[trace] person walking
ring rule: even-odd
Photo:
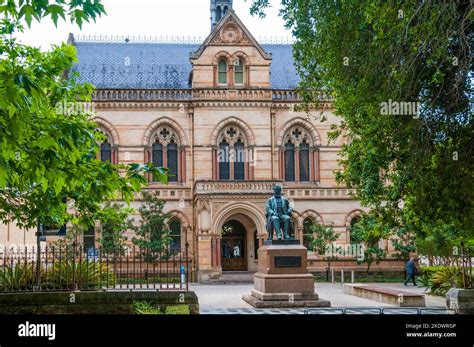
[[[415,277],[418,271],[414,261],[414,257],[410,257],[409,261],[406,264],[406,269],[407,277],[404,283],[405,286],[407,286],[407,284],[411,279],[413,282],[414,286],[417,286]]]

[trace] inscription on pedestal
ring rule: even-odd
[[[275,268],[290,267],[301,267],[301,257],[299,256],[275,256],[274,259],[274,264]]]

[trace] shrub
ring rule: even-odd
[[[7,265],[3,267],[0,271],[0,291],[7,291],[28,290],[32,289],[36,281],[36,269],[34,265],[30,263],[23,263],[21,264],[11,265]]]
[[[425,267],[421,269],[421,275],[419,280],[422,285],[427,287],[426,291],[430,294],[435,295],[443,296],[447,293],[450,288],[462,288],[462,273],[461,268],[457,267],[447,266],[440,266],[438,267]]]
[[[115,276],[108,265],[103,262],[96,262],[85,260],[78,261],[72,260],[62,260],[54,263],[52,268],[47,271],[47,284],[51,286],[55,289],[62,289],[69,288],[76,283],[79,290],[91,290],[100,289],[105,286],[109,286],[115,284]]]
[[[147,302],[143,301],[139,301],[137,302],[133,302],[132,309],[133,313],[136,314],[146,315],[149,314],[161,314],[160,307],[158,306],[154,306],[151,304]]]
[[[185,305],[177,305],[175,306],[168,306],[166,309],[165,315],[166,314],[185,315],[189,315],[190,313],[190,311],[189,306]]]
[[[156,315],[163,314],[159,306],[155,306],[148,302],[144,301],[135,301],[132,306],[132,312],[135,314],[142,314],[146,315],[149,314]],[[189,315],[190,311],[189,306],[185,305],[176,305],[172,306],[167,306],[164,314],[168,315]]]

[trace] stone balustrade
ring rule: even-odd
[[[196,181],[195,186],[195,194],[210,194],[214,193],[219,194],[226,194],[230,193],[239,194],[245,193],[258,194],[266,194],[264,195],[272,194],[272,189],[274,185],[282,182],[278,181],[273,181],[268,180],[264,181]]]
[[[263,181],[196,181],[195,186],[195,194],[263,194],[268,195],[273,193],[272,187],[276,184],[282,184],[282,181],[272,180],[267,180]],[[332,199],[349,199],[351,198],[350,194],[352,191],[346,188],[305,187],[304,188],[296,187],[284,187],[284,194],[287,198],[296,200],[301,199],[306,199],[310,198],[315,199],[323,199],[327,200]]]
[[[250,89],[161,89],[157,90],[141,89],[133,89],[129,90],[121,89],[98,89],[92,95],[92,101],[191,101],[270,101],[299,102],[303,100],[296,91],[292,90]],[[331,100],[327,95],[321,94],[320,100]]]

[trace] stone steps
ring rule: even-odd
[[[240,272],[223,272],[222,276],[218,279],[212,279],[208,281],[207,282],[207,283],[212,284],[249,284],[253,283],[253,277],[255,273],[256,272],[244,272],[238,271]]]

